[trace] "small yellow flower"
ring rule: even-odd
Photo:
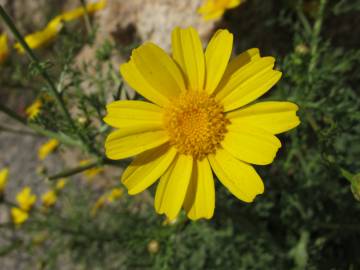
[[[49,190],[43,194],[41,198],[42,200],[42,205],[47,208],[54,206],[57,200],[57,195],[55,191],[53,190]]]
[[[258,49],[251,49],[239,55],[229,62],[232,51],[233,35],[226,30],[218,30],[209,43],[204,53],[200,38],[195,29],[190,27],[186,29],[174,28],[172,35],[172,57],[153,43],[148,42],[133,50],[130,61],[121,65],[120,71],[124,80],[140,94],[150,101],[128,100],[115,101],[107,106],[107,114],[104,120],[109,125],[118,129],[109,134],[105,143],[105,151],[108,158],[116,160],[137,156],[122,174],[122,182],[127,188],[130,195],[138,194],[153,184],[160,178],[155,197],[155,209],[160,214],[165,214],[172,221],[183,207],[190,219],[209,218],[213,216],[215,205],[215,193],[213,172],[224,186],[235,196],[242,201],[250,203],[260,194],[264,193],[264,184],[252,165],[264,165],[272,163],[281,144],[276,135],[298,126],[300,121],[296,114],[299,106],[290,102],[270,101],[254,103],[255,100],[269,91],[281,77],[282,73],[274,69],[275,61],[274,57],[261,57]]]
[[[4,191],[8,180],[9,170],[8,168],[3,168],[5,169],[0,170],[0,193],[1,195]]]
[[[29,213],[21,209],[16,207],[12,207],[11,210],[11,216],[14,224],[19,225],[23,224],[29,217]]]
[[[85,12],[83,8],[80,7],[73,10],[65,12],[57,16],[50,21],[43,30],[30,34],[25,36],[25,40],[30,48],[35,49],[40,48],[45,46],[51,42],[56,38],[62,27],[64,22],[71,21],[83,16]],[[95,3],[91,3],[86,6],[88,13],[92,14],[99,10],[103,9],[106,5],[106,1],[102,0]],[[14,47],[17,49],[20,54],[24,54],[25,50],[20,43],[16,43]]]
[[[120,198],[123,194],[123,189],[121,188],[113,188],[110,192],[107,197],[108,202],[111,203]]]
[[[8,37],[6,33],[0,35],[0,64],[4,63],[6,60],[9,54],[8,41]]]
[[[205,0],[202,6],[198,9],[198,13],[202,15],[205,20],[211,20],[221,18],[224,13],[227,9],[232,9],[240,5],[243,1],[241,0]]]
[[[32,194],[31,188],[27,186],[28,187],[24,187],[16,196],[16,199],[20,208],[25,211],[30,211],[33,206],[35,203],[37,198],[35,194]]]
[[[59,141],[55,139],[50,139],[45,143],[40,146],[38,150],[38,158],[41,160],[43,160],[59,146]]]
[[[86,177],[88,180],[92,180],[95,176],[103,172],[104,170],[104,168],[102,167],[93,167],[95,168],[91,168],[83,172],[83,173]],[[90,160],[81,160],[80,163],[80,165],[86,165],[90,163],[92,161]]]
[[[56,184],[55,189],[58,191],[62,190],[65,186],[67,182],[66,178],[62,178],[58,180]]]
[[[42,105],[42,101],[40,99],[36,99],[30,106],[26,108],[26,111],[25,111],[29,119],[33,119],[34,118],[38,115],[41,110]]]
[[[100,196],[94,204],[91,210],[91,213],[90,213],[92,217],[95,217],[99,209],[103,208],[106,202],[107,198],[107,194],[104,194]]]

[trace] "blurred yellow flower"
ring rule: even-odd
[[[111,203],[116,200],[120,198],[123,194],[123,192],[124,192],[122,188],[113,188],[110,192],[107,197],[108,202]]]
[[[14,224],[19,225],[23,224],[29,217],[29,213],[21,209],[16,207],[12,207],[11,210],[11,216]]]
[[[243,1],[241,0],[205,0],[202,6],[198,9],[198,13],[202,15],[205,20],[211,20],[221,18],[224,13],[227,9],[231,9],[236,7],[240,5]]]
[[[29,119],[32,119],[36,117],[39,113],[41,109],[42,105],[42,101],[40,99],[36,99],[31,105],[26,108],[26,111],[25,111]]]
[[[38,158],[41,160],[43,160],[58,147],[60,143],[58,140],[54,139],[50,139],[45,143],[40,146],[38,150]]]
[[[165,215],[171,220],[175,219],[183,207],[190,219],[209,218],[213,216],[215,205],[215,193],[213,172],[224,186],[237,198],[248,203],[264,192],[264,184],[252,165],[265,165],[273,162],[281,145],[276,135],[289,130],[299,125],[300,121],[296,114],[298,106],[292,102],[269,101],[253,103],[260,97],[269,91],[281,77],[282,73],[274,69],[275,61],[274,57],[262,57],[256,48],[247,51],[230,60],[233,44],[233,36],[228,30],[218,30],[213,36],[204,52],[199,35],[194,28],[190,27],[185,29],[175,28],[172,34],[172,57],[154,43],[148,42],[133,50],[130,60],[119,67],[123,78],[133,89],[150,101],[131,100],[120,100],[107,105],[107,114],[104,120],[107,124],[118,129],[109,134],[105,142],[105,151],[108,158],[116,160],[137,156],[123,173],[121,179],[131,196],[140,193],[160,179],[156,191],[154,204],[157,212]]]
[[[62,178],[58,180],[56,184],[55,189],[58,191],[62,190],[65,186],[67,182],[67,179],[66,178]]]
[[[0,170],[0,194],[4,192],[6,185],[8,180],[9,170],[8,168],[2,168],[4,169]]]
[[[84,171],[83,173],[86,177],[88,180],[92,180],[95,176],[103,172],[104,170],[104,168],[102,167],[95,167]],[[83,166],[90,164],[91,160],[85,159],[87,160],[81,160],[79,164]]]
[[[0,64],[4,63],[7,58],[9,54],[8,41],[8,37],[6,33],[0,35]]]
[[[31,188],[27,186],[26,185],[16,196],[16,201],[18,202],[19,208],[20,208],[25,211],[30,211],[32,207],[35,203],[37,198],[35,194],[32,194]]]
[[[123,194],[123,189],[121,188],[114,188],[100,196],[94,204],[91,211],[91,215],[94,216],[97,214],[97,211],[105,206],[105,204],[110,204],[114,202],[116,200],[120,198]]]
[[[60,31],[63,25],[63,22],[71,21],[77,19],[85,14],[85,10],[81,7],[76,8],[76,9],[65,12],[57,16],[50,21],[43,30],[30,34],[25,36],[25,40],[31,49],[35,49],[40,48],[46,45],[54,40]],[[88,14],[92,14],[99,10],[103,9],[106,5],[106,1],[102,0],[94,3],[89,3],[86,7]],[[18,51],[19,53],[24,54],[25,50],[20,43],[16,43],[14,46]]]
[[[42,205],[47,208],[51,207],[56,204],[57,199],[57,195],[55,191],[53,190],[49,190],[43,194],[41,198],[42,202]]]

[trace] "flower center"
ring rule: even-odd
[[[188,91],[176,99],[165,111],[164,120],[164,124],[170,138],[170,143],[175,146],[180,153],[190,155],[197,159],[201,159],[211,153],[214,153],[226,134],[226,126],[230,121],[224,116],[223,108],[214,98],[210,97],[204,92],[194,92]]]

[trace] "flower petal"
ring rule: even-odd
[[[272,134],[264,130],[254,127],[250,125],[243,125],[239,126],[232,124],[227,127],[228,128],[228,132],[225,137],[221,144],[227,151],[240,160],[244,161],[248,163],[260,165],[265,165],[271,163],[274,159],[276,155],[277,151],[281,146],[279,139]]]
[[[215,90],[219,83],[224,73],[231,55],[233,42],[233,35],[226,30],[218,30],[212,38],[209,43],[205,52],[206,71],[205,86],[205,90],[210,94]]]
[[[235,196],[239,199],[245,202],[252,202],[256,195],[264,193],[264,187],[263,183],[261,179],[252,166],[235,158],[224,149],[218,149],[215,154],[210,154],[208,158],[210,162],[211,166],[221,183]]]
[[[165,173],[161,178],[159,183],[157,187],[155,198],[155,208],[158,213],[161,214],[165,213],[169,219],[173,219],[177,217],[185,198],[186,191],[187,191],[191,175],[193,164],[193,160],[191,156],[179,154]]]
[[[173,57],[182,70],[186,81],[187,89],[195,91],[203,90],[205,75],[205,60],[203,51],[201,41],[198,34],[195,29],[191,27],[184,29],[177,27],[172,31],[172,43]]]
[[[227,114],[227,118],[230,119],[231,123],[235,125],[252,125],[259,128],[263,129],[270,133],[275,134],[281,133],[289,130],[299,125],[300,121],[296,114],[298,107],[296,104],[289,102],[276,102],[271,101],[267,102],[261,102],[247,107],[242,109],[236,110]]]
[[[222,103],[225,111],[229,111],[245,105],[251,102],[269,90],[281,77],[281,72],[272,69],[274,66],[275,59],[272,57],[262,57],[264,58],[255,59],[233,73],[230,78],[223,87],[216,95],[216,99]]]
[[[166,131],[157,129],[150,129],[146,126],[144,127],[140,126],[140,127],[129,128],[113,131],[107,138],[105,142],[105,149],[107,157],[114,160],[126,158],[136,155],[145,151],[156,147],[163,144],[168,141],[168,137]]]
[[[161,106],[165,106],[169,104],[169,100],[179,95],[185,88],[184,81],[180,70],[172,59],[160,48],[154,44],[150,43],[146,43],[133,50],[131,60],[127,63],[120,66],[120,71],[122,75],[132,88],[149,100]]]
[[[132,162],[126,169],[122,175],[121,179],[122,183],[126,186],[130,195],[133,195],[143,191],[154,183],[158,179],[159,179],[168,168],[175,157],[176,153],[176,149],[166,144],[154,149],[149,150],[137,156]]]
[[[146,125],[160,128],[162,125],[162,108],[149,102],[139,101],[120,100],[110,103],[107,107],[107,114],[103,120],[109,125],[113,127],[120,128],[137,126],[142,125]]]
[[[207,159],[202,159],[201,161],[197,160],[194,164],[193,171],[189,186],[184,203],[184,207],[190,219],[195,220],[202,218],[210,219],[213,215],[215,206],[215,194],[214,181],[210,165]]]

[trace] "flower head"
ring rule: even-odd
[[[118,129],[108,136],[105,143],[106,155],[111,159],[120,159],[136,156],[122,175],[122,181],[128,189],[129,194],[136,194],[143,191],[160,178],[155,197],[155,208],[158,213],[165,214],[171,220],[176,218],[181,208],[184,207],[190,219],[211,218],[213,214],[215,205],[214,172],[220,181],[231,193],[244,202],[252,202],[256,196],[264,191],[263,182],[251,164],[260,165],[271,164],[281,144],[275,135],[296,127],[300,122],[296,115],[297,105],[289,102],[270,101],[251,104],[259,97],[266,93],[281,77],[281,72],[274,70],[274,57],[261,57],[258,49],[250,49],[229,61],[232,50],[233,35],[226,30],[220,30],[214,35],[204,53],[199,36],[192,27],[185,29],[175,28],[172,34],[172,58],[154,43],[146,43],[133,51],[130,61],[120,66],[120,71],[125,81],[140,94],[150,101],[115,101],[107,106],[107,114],[103,121]]]
[[[0,64],[4,63],[7,58],[9,54],[8,41],[8,37],[6,33],[0,35]]]
[[[58,147],[60,143],[58,140],[54,139],[50,139],[45,143],[40,146],[38,150],[38,158],[41,160],[43,160]]]
[[[0,170],[0,193],[1,195],[4,191],[8,180],[9,171],[8,168],[5,168]]]
[[[42,105],[43,105],[41,100],[40,99],[36,99],[29,107],[27,107],[25,112],[29,119],[33,119],[38,115],[41,110]]]
[[[56,191],[52,190],[49,190],[43,194],[41,198],[42,202],[42,205],[47,208],[54,206],[57,200],[57,196]]]
[[[31,209],[35,203],[37,198],[36,195],[32,194],[31,188],[29,187],[25,187],[16,195],[16,199],[17,201],[19,206],[22,210],[27,212],[31,210]]]
[[[11,210],[11,217],[15,225],[20,225],[24,223],[29,217],[29,216],[28,212],[16,207],[12,207]]]
[[[231,9],[236,7],[240,5],[243,1],[241,0],[204,0],[204,2],[202,6],[198,9],[198,12],[204,16],[202,17],[206,20],[211,20],[221,18],[224,13],[227,9]]]
[[[58,191],[62,191],[60,190],[64,189],[65,186],[67,182],[67,179],[66,178],[62,178],[58,180],[56,184],[55,189]]]

